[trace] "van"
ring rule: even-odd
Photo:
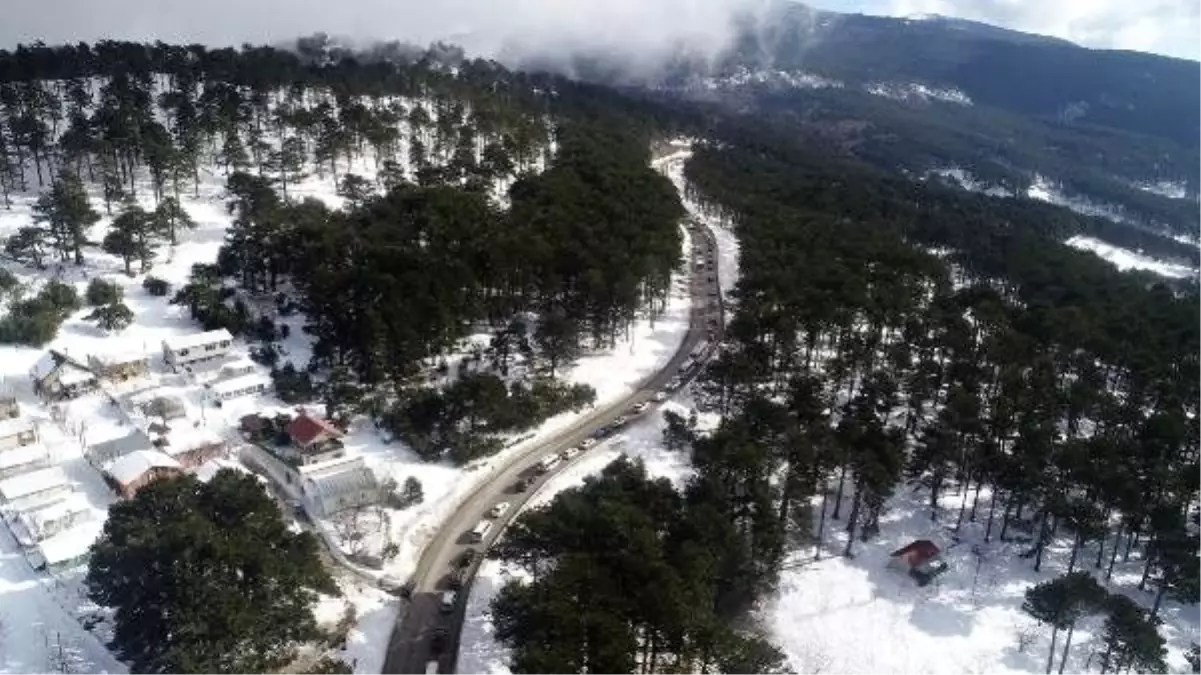
[[[555,468],[561,460],[558,455],[550,455],[539,462],[539,467],[542,472],[548,472]]]
[[[471,531],[468,538],[474,543],[481,543],[490,530],[492,525],[491,521],[487,520],[481,520]]]
[[[431,660],[427,662],[425,671],[426,675],[435,675],[438,673],[439,663],[437,660]]]

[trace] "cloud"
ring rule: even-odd
[[[721,48],[729,38],[732,13],[754,0],[432,0],[156,0],[4,0],[6,21],[0,22],[0,46],[41,39],[49,43],[107,38],[231,45],[244,43],[272,43],[319,31],[363,40],[396,39],[423,44],[439,39],[457,42],[473,53],[495,54],[502,50],[517,52],[569,46],[654,56],[683,41],[707,50]]]
[[[864,11],[900,16],[924,13],[932,13],[971,19],[1019,30],[1064,38],[1087,47],[1146,51],[1194,59],[1198,59],[1201,28],[1201,7],[1195,0],[880,0],[861,4]]]

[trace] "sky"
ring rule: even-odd
[[[1201,6],[1197,0],[818,0],[814,5],[829,10],[885,15],[906,16],[917,14],[937,14],[975,20],[1017,30],[1055,36],[1092,48],[1125,49],[1155,53],[1197,60],[1201,57]]]
[[[439,38],[460,43],[474,53],[494,54],[504,44],[551,47],[585,41],[597,46],[649,54],[680,38],[708,47],[722,46],[729,16],[735,9],[767,0],[265,0],[0,0],[5,20],[0,21],[0,46],[41,39],[49,43],[107,38],[195,42],[213,45],[275,42],[318,31],[369,39],[399,39],[424,44]],[[1089,47],[1130,49],[1198,59],[1201,9],[1197,0],[816,0],[816,6],[832,10],[903,16],[931,13],[968,18],[1020,30],[1062,37]]]

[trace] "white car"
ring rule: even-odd
[[[667,398],[667,392],[663,391],[659,391],[654,394],[653,399],[654,401],[659,402],[665,401]]]
[[[621,415],[614,420],[613,425],[615,427],[620,427],[625,425],[629,420],[628,416],[624,415]]]
[[[444,613],[449,613],[454,609],[457,599],[457,593],[453,591],[446,591],[441,594],[440,601],[440,610]]]
[[[489,512],[489,516],[492,518],[498,518],[504,515],[510,507],[509,502],[502,502],[495,505]]]
[[[596,444],[596,439],[592,438],[587,438],[582,441],[580,447],[584,449],[587,449],[591,447]]]
[[[582,450],[578,447],[569,447],[560,452],[560,456],[565,462],[573,458]]]
[[[632,408],[632,414],[639,414],[643,413],[646,409],[648,405],[646,402],[642,402],[635,404]]]

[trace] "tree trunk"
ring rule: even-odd
[[[975,489],[971,508],[969,514],[969,521],[974,523],[976,519],[978,503],[983,483],[983,476],[978,481]]]
[[[854,540],[854,528],[859,514],[861,498],[861,491],[857,486],[852,502],[851,511],[848,517],[848,539],[847,544],[844,550],[844,557],[853,557],[852,548]]]
[[[1105,577],[1105,581],[1108,583],[1110,581],[1118,554],[1122,541],[1122,530],[1120,525],[1118,532],[1114,539],[1113,548],[1108,566]]]
[[[1052,628],[1051,642],[1046,667],[1046,673],[1049,675],[1052,671],[1056,648],[1057,636],[1059,630],[1058,626],[1053,625]]]
[[[1058,672],[1060,675],[1064,672],[1073,634],[1075,622],[1073,622],[1069,627],[1065,640],[1064,647],[1061,656]]]
[[[831,517],[834,521],[840,519],[840,513],[842,500],[844,489],[845,478],[847,473],[847,462],[844,461],[841,468],[839,483],[835,498],[835,506]]]
[[[1069,574],[1074,570],[1074,566],[1078,557],[1078,553],[1081,546],[1081,537],[1078,533],[1073,540],[1073,546],[1069,562],[1069,566],[1067,572]]]
[[[828,498],[828,487],[823,479],[821,483],[822,495],[821,513],[820,513],[817,533],[816,538],[815,553],[814,560],[820,560],[821,552]]]
[[[1150,614],[1150,617],[1153,621],[1157,616],[1160,609],[1163,598],[1167,589],[1167,584],[1162,581],[1160,582]]]
[[[997,499],[997,490],[994,485],[990,498],[989,512],[987,521],[985,537],[984,542],[989,544],[994,521],[995,508]]]
[[[1036,556],[1034,568],[1035,573],[1041,571],[1041,564],[1047,537],[1047,523],[1049,516],[1049,512],[1044,509],[1038,533],[1038,538],[1036,542]]]

